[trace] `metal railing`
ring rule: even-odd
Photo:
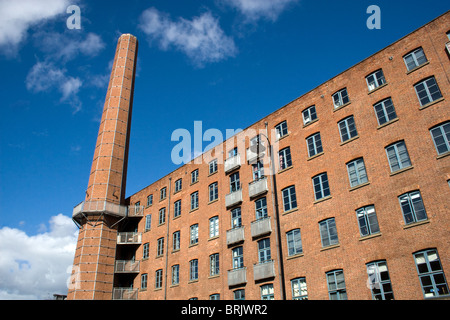
[[[113,295],[112,299],[115,300],[137,300],[138,298],[138,289],[128,288],[114,288],[113,291]]]
[[[139,273],[140,271],[140,261],[126,260],[117,260],[115,264],[115,272],[118,273]]]
[[[144,206],[126,206],[117,204],[107,201],[102,200],[100,201],[84,201],[74,207],[73,212],[73,218],[83,213],[85,214],[94,213],[104,213],[121,217],[127,217],[125,216],[136,217],[142,217]]]
[[[138,232],[119,232],[117,236],[117,244],[141,244],[142,240],[142,233]]]

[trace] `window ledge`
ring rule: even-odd
[[[431,62],[428,61],[424,63],[419,66],[416,67],[406,72],[407,75],[427,65]]]
[[[316,119],[309,122],[308,123],[303,125],[303,128],[307,127],[313,124],[314,123],[318,122],[319,120],[317,117]]]
[[[180,286],[179,285],[179,283],[175,284],[171,284],[170,287],[171,288]]]
[[[217,171],[219,170],[217,170],[213,172],[208,174],[208,178],[209,177],[219,172]]]
[[[378,232],[378,233],[365,236],[360,237],[359,241],[363,241],[378,237],[380,237],[382,235],[381,232]]]
[[[444,153],[437,156],[436,159],[440,159],[445,157],[450,156],[450,151],[448,151]]]
[[[279,171],[278,170],[278,174],[282,173],[289,170],[293,168],[293,165],[291,165],[291,166]]]
[[[208,276],[208,279],[212,279],[220,277],[220,274],[215,274],[217,275]]]
[[[180,249],[175,249],[177,250],[174,250],[170,253],[176,253],[180,251]]]
[[[176,191],[172,194],[174,195],[182,191],[182,189]]]
[[[435,100],[424,105],[419,108],[419,110],[422,110],[427,108],[433,105],[445,100],[445,98],[443,97],[440,98]]]
[[[211,201],[210,201],[206,204],[210,205],[211,204],[219,201],[219,198],[218,198],[216,199],[215,199]]]
[[[198,279],[193,279],[195,280],[190,280],[189,279],[188,284],[195,283],[199,281]]]
[[[195,181],[190,183],[190,187],[191,186],[199,182],[199,180],[197,180]]]
[[[351,138],[345,141],[340,143],[340,146],[344,145],[353,141],[359,138],[359,135],[356,136]]]
[[[366,182],[366,183],[361,184],[350,188],[349,190],[350,192],[356,190],[365,186],[370,185],[370,182]]]
[[[397,118],[393,119],[383,124],[378,126],[377,129],[377,130],[387,126],[398,121],[399,119],[400,118]]]
[[[333,106],[335,107],[334,108],[333,112],[335,112],[351,104],[351,101],[349,101],[349,102],[338,107]]]
[[[340,247],[340,244],[334,244],[336,245],[332,245],[325,247],[321,248],[320,251],[324,251],[332,249],[339,247]]]
[[[368,92],[368,96],[369,95],[375,92],[388,85],[387,81],[386,83],[385,83],[382,85],[381,85],[374,89]]]
[[[192,209],[189,211],[189,213],[199,210],[199,207]]]
[[[289,256],[285,259],[289,260],[294,259],[301,257],[305,256],[304,255],[304,253],[298,253],[300,254],[291,255],[293,256]]]
[[[208,238],[208,241],[211,241],[219,238],[219,235],[216,236]]]
[[[411,165],[411,166],[398,170],[394,172],[392,172],[391,171],[390,176],[393,176],[412,169],[415,167]]]
[[[296,208],[294,208],[289,210],[282,213],[282,215],[286,215],[296,211],[298,211],[298,207]]]
[[[193,247],[198,246],[198,242],[196,243],[191,244],[187,247],[189,248]]]
[[[332,199],[332,196],[331,195],[320,199],[313,202],[313,204],[316,204],[327,200]]]
[[[323,150],[322,152],[314,155],[308,158],[307,161],[309,161],[318,157],[324,154]]]
[[[430,220],[427,219],[427,220],[411,223],[407,225],[403,226],[403,229],[407,229],[418,226],[430,223]]]
[[[277,142],[284,139],[285,138],[287,138],[290,134],[292,132],[288,132],[288,133],[281,137],[276,140],[276,142]]]
[[[181,214],[177,215],[179,216],[175,216],[174,215],[173,220],[181,218]]]

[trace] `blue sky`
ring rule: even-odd
[[[443,0],[416,1],[357,0],[353,1],[272,0],[156,0],[98,1],[76,0],[0,0],[0,104],[2,111],[0,122],[0,243],[7,232],[15,232],[28,242],[46,237],[64,243],[73,241],[72,208],[84,198],[110,70],[118,37],[124,32],[136,35],[140,43],[134,101],[127,187],[128,197],[177,168],[171,161],[171,151],[176,143],[171,141],[172,132],[181,127],[193,132],[194,121],[203,121],[203,129],[216,128],[222,131],[246,127],[440,15],[450,8]],[[24,249],[6,261],[0,260],[11,274],[36,269]],[[0,297],[43,297],[41,292],[23,292],[23,288],[0,279],[0,287],[8,287]],[[371,4],[381,8],[381,30],[369,30],[365,24],[369,16],[366,11]],[[78,5],[81,10],[81,30],[67,29],[68,5]],[[64,254],[65,259],[71,255],[70,247]],[[3,245],[1,251],[10,250]]]

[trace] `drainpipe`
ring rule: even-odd
[[[164,300],[167,300],[167,288],[168,268],[168,263],[169,243],[169,230],[170,218],[171,198],[171,182],[172,178],[170,177],[169,176],[168,194],[168,198],[167,211],[166,209],[167,215],[167,227],[166,236],[167,242],[166,240],[165,261],[164,282]]]

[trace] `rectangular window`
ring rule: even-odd
[[[371,91],[386,83],[384,75],[382,69],[378,70],[366,77],[366,81],[368,86],[369,91]]]
[[[359,225],[360,233],[361,237],[367,236],[373,234],[379,233],[380,231],[378,223],[375,209],[373,205],[371,205],[356,210],[356,213]]]
[[[198,224],[195,224],[190,227],[190,245],[197,244],[198,242]]]
[[[192,193],[190,197],[191,197],[191,210],[197,209],[199,205],[199,200],[198,191],[197,191],[193,193]]]
[[[327,247],[333,245],[335,245],[339,243],[338,239],[337,230],[334,217],[326,220],[319,222],[319,226],[321,238],[322,247]]]
[[[367,269],[368,277],[368,283],[372,292],[372,296],[373,300],[394,300],[394,297],[386,261],[380,261],[376,262],[373,262],[366,265]]]
[[[236,228],[241,227],[242,223],[241,214],[241,209],[242,208],[238,207],[231,210],[231,218],[232,228]]]
[[[302,249],[302,245],[300,229],[295,229],[286,233],[288,252],[288,256],[293,256],[299,254],[300,254],[304,251]]]
[[[431,249],[415,253],[414,256],[415,261],[417,270],[421,284],[423,292],[424,297],[427,298],[448,295],[449,291],[448,287],[437,250]]]
[[[219,259],[219,253],[215,253],[215,254],[210,255],[210,276],[215,276],[220,274]]]
[[[338,123],[341,139],[342,143],[348,140],[357,136],[358,135],[355,124],[354,118],[355,117],[351,116],[343,120]]]
[[[165,208],[161,208],[159,211],[159,217],[158,224],[160,225],[165,223],[166,214],[165,216],[166,211]]]
[[[182,180],[181,178],[175,181],[175,192],[177,192],[181,191],[182,187]]]
[[[395,172],[404,168],[411,166],[411,162],[405,143],[401,141],[386,147],[386,151],[391,171],[391,172]]]
[[[233,249],[232,250],[232,263],[233,269],[243,268],[244,267],[243,254],[243,248],[244,247],[240,246]]]
[[[264,166],[262,162],[260,161],[255,162],[257,163],[252,164],[253,174],[253,180],[256,181],[264,177]]]
[[[258,251],[259,263],[263,263],[267,262],[271,260],[271,259],[270,238],[264,238],[266,239],[259,240],[258,243]]]
[[[245,300],[245,290],[243,289],[238,289],[240,290],[235,290],[233,293],[234,300]]]
[[[283,201],[284,211],[285,212],[295,209],[297,206],[296,195],[295,186],[291,186],[282,190]]]
[[[230,175],[230,193],[237,191],[241,189],[240,181],[239,172],[236,172]]]
[[[220,300],[220,294],[213,294],[209,297],[210,299],[208,300]]]
[[[287,122],[285,121],[283,121],[275,127],[277,135],[277,139],[281,139],[279,138],[286,136],[288,133]]]
[[[306,139],[308,149],[308,153],[309,157],[311,157],[315,155],[323,152],[322,144],[321,139],[320,133],[319,132],[311,136]]]
[[[313,105],[302,112],[304,126],[311,122],[317,119],[317,115],[315,106]]]
[[[292,296],[293,300],[308,300],[307,289],[306,281],[304,277],[300,278],[299,278],[291,280],[291,282]]]
[[[368,182],[368,179],[365,166],[363,159],[364,158],[360,158],[347,163],[347,169],[351,188]]]
[[[212,160],[209,164],[209,174],[213,174],[213,173],[217,172],[218,168],[217,163],[217,159]]]
[[[190,273],[189,280],[191,281],[198,280],[198,259],[194,259],[189,262],[190,264]]]
[[[156,289],[161,288],[162,288],[162,275],[163,271],[164,270],[160,269],[155,272],[155,287]]]
[[[209,237],[211,238],[219,236],[219,218],[220,217],[216,216],[209,219]]]
[[[384,100],[375,104],[374,107],[375,112],[377,117],[378,125],[382,125],[397,118],[396,112],[391,98],[388,98]]]
[[[147,289],[148,275],[149,274],[142,274],[141,277],[141,290],[143,290]]]
[[[209,186],[209,202],[213,201],[218,199],[218,182],[215,182],[210,185]]]
[[[145,243],[143,246],[143,259],[149,258],[149,243]]]
[[[267,205],[266,196],[255,201],[256,220],[257,220],[269,217],[268,216]]]
[[[164,238],[159,238],[157,241],[157,256],[162,256],[164,253]]]
[[[268,284],[261,286],[261,300],[274,300],[274,291],[273,284]]]
[[[144,230],[145,232],[150,230],[151,228],[151,214],[148,214],[145,218],[145,230]]]
[[[181,250],[180,249],[180,231],[177,231],[173,233],[173,251]]]
[[[416,191],[408,193],[399,196],[400,205],[403,213],[405,224],[409,224],[421,221],[427,220],[427,216],[422,199],[421,195],[419,191]]]
[[[172,285],[176,285],[179,284],[179,265],[177,264],[178,265],[173,265],[171,269],[172,269],[171,272],[172,279],[171,281]]]
[[[148,196],[147,199],[147,206],[151,206],[153,203],[153,194],[152,194]]]
[[[199,169],[197,169],[191,172],[191,184],[192,184],[198,181],[199,175]]]
[[[429,78],[420,82],[414,86],[417,95],[420,102],[421,106],[427,105],[427,104],[439,99],[443,97],[440,90],[434,77],[435,76],[433,76]]]
[[[327,282],[329,295],[330,300],[347,300],[347,297],[345,281],[344,277],[343,270],[336,270],[326,273]]]
[[[333,97],[334,108],[337,108],[342,106],[350,102],[346,87],[344,88],[334,94],[333,93],[332,99]]]
[[[177,200],[174,204],[174,218],[179,217],[181,214],[181,200]]]
[[[312,178],[313,183],[313,187],[316,201],[326,197],[330,196],[330,190],[327,175],[327,173],[322,173]]]
[[[410,71],[422,65],[428,61],[424,52],[422,48],[418,48],[403,57],[403,58],[408,71]]]
[[[433,128],[430,131],[432,138],[438,154],[439,155],[446,153],[450,151],[450,122],[447,122],[443,124]]]
[[[238,149],[239,148],[235,147],[229,151],[228,154],[229,158],[232,158],[238,155]]]
[[[164,200],[166,197],[166,192],[167,188],[165,187],[161,189],[160,192],[160,200]]]
[[[283,170],[292,166],[292,161],[291,157],[290,146],[279,151],[279,158],[280,170]]]

